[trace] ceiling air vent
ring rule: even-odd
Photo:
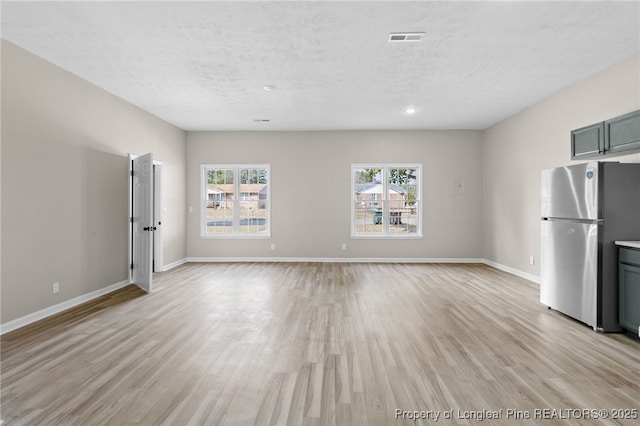
[[[389,36],[388,42],[417,42],[422,41],[423,35],[424,37],[424,32],[413,32],[411,33],[390,33]]]

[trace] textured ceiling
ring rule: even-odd
[[[356,2],[245,2],[2,2],[2,37],[185,130],[484,129],[561,89],[633,53],[640,51],[640,2],[402,2],[398,1]],[[387,43],[389,32],[425,32],[421,43]],[[415,115],[404,114],[408,105],[416,108]],[[271,93],[262,89],[264,85],[277,86]],[[258,124],[253,120],[270,119]]]

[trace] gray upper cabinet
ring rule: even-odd
[[[579,159],[585,157],[592,157],[600,154],[604,152],[604,123],[601,122],[574,130],[571,133],[571,145],[572,159]]]
[[[640,110],[611,119],[604,122],[605,138],[605,149],[612,153],[622,151],[640,149]]]
[[[572,159],[577,160],[585,158],[590,158],[610,154],[617,154],[626,151],[632,151],[640,150],[640,110],[636,111],[571,131],[571,155]]]

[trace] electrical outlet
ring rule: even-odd
[[[54,284],[53,282],[53,287],[52,289],[54,294],[58,293],[59,291],[59,284],[60,283],[56,282]]]
[[[276,246],[275,243],[271,243],[270,248],[271,250],[275,250]]]
[[[535,258],[532,256],[530,256],[529,261],[530,265],[534,265],[535,263]]]
[[[347,249],[347,245],[348,244],[344,243],[342,245],[342,250],[346,250]]]

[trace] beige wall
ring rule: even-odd
[[[640,55],[634,55],[599,72],[551,96],[515,115],[485,130],[483,135],[484,149],[483,155],[484,171],[484,244],[483,257],[500,264],[539,277],[540,227],[540,170],[573,163],[570,152],[570,130],[640,109]],[[609,161],[640,162],[640,153],[603,159]],[[529,256],[534,256],[536,261],[534,266],[529,264]]]
[[[194,208],[188,215],[188,256],[192,258],[229,257],[346,258],[480,258],[482,253],[482,150],[481,131],[372,131],[368,132],[189,132],[187,147],[187,187],[188,205]],[[384,240],[350,239],[350,165],[358,162],[421,162],[423,166],[423,195],[424,199],[423,240]],[[270,163],[272,178],[272,239],[200,239],[200,167],[201,163]],[[454,183],[457,179],[465,182],[464,194],[454,194]],[[343,243],[347,243],[347,251],[340,249]],[[276,250],[270,250],[271,243],[276,243]]]
[[[128,154],[154,153],[156,159],[163,162],[164,238],[164,264],[179,261],[186,256],[185,233],[186,221],[185,194],[186,133],[4,40],[2,44],[2,149],[1,161],[2,221],[1,322],[4,323],[120,282],[128,278]],[[60,293],[52,294],[53,282],[60,282]]]

